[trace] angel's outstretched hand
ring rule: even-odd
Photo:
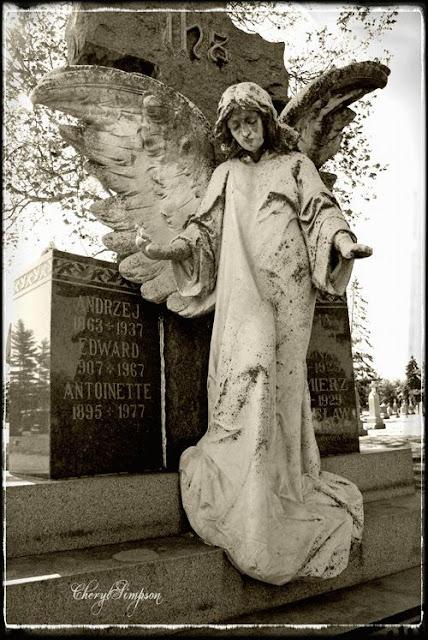
[[[191,250],[188,244],[183,240],[178,239],[173,243],[161,245],[152,241],[152,240],[143,227],[136,225],[137,233],[135,242],[137,246],[148,258],[155,260],[183,260],[191,255]]]
[[[159,250],[162,248],[158,244],[153,242],[151,238],[142,226],[136,226],[137,232],[135,241],[138,249],[139,249],[143,252],[145,256],[151,259],[164,259],[159,254]]]
[[[347,233],[338,233],[334,240],[334,246],[344,259],[354,259],[365,258],[371,256],[373,252],[372,248],[366,245],[354,242],[350,235]]]

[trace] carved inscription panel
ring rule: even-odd
[[[14,379],[13,392],[10,469],[20,473],[56,478],[108,473],[154,471],[162,469],[164,461],[161,415],[161,376],[158,308],[142,300],[138,285],[123,280],[114,264],[54,250],[40,260],[38,264],[17,281],[15,304],[17,316],[13,336]],[[18,361],[19,349],[27,335],[31,337],[27,355],[28,367],[22,372]]]
[[[98,458],[97,473],[102,468],[118,471],[137,471],[160,468],[162,464],[160,406],[160,365],[158,321],[156,312],[137,295],[99,288],[72,286],[68,283],[55,283],[53,296],[55,310],[60,323],[55,323],[53,338],[56,344],[51,353],[61,353],[61,359],[53,358],[52,363],[56,373],[52,380],[52,390],[61,434],[68,430],[68,437],[86,448],[89,459],[93,451]]]
[[[354,451],[358,450],[358,430],[351,344],[347,307],[345,302],[329,303],[317,302],[312,332],[307,358],[308,384],[311,397],[312,416],[320,450],[322,454]]]
[[[117,300],[91,295],[79,295],[75,300],[73,312],[73,340],[79,344],[79,353],[74,380],[65,382],[63,401],[71,400],[71,420],[107,418],[123,419],[144,418],[146,407],[153,399],[153,386],[159,387],[159,381],[154,381],[150,371],[145,373],[144,350],[141,344],[144,333],[145,324],[142,320],[141,306],[138,301]],[[145,382],[147,376],[149,381]]]

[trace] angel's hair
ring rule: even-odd
[[[243,150],[233,137],[227,123],[233,112],[237,108],[257,111],[260,115],[264,129],[264,148],[279,151],[283,151],[295,148],[299,134],[293,129],[287,125],[279,125],[278,116],[269,94],[257,84],[250,82],[243,82],[231,86],[223,93],[218,106],[216,122],[214,132],[221,145],[222,150],[228,159],[241,155]]]

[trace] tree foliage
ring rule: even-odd
[[[395,380],[381,379],[377,384],[377,389],[381,403],[393,406],[394,400],[397,401],[401,395],[404,383],[402,380],[397,379]]]
[[[87,177],[83,166],[84,160],[61,139],[51,112],[39,105],[34,111],[28,108],[28,95],[41,77],[53,69],[66,65],[65,27],[73,2],[57,2],[50,4],[36,4],[27,10],[19,9],[14,4],[7,5],[5,12],[5,88],[6,92],[4,128],[7,145],[3,160],[5,181],[4,207],[6,243],[16,245],[21,235],[30,235],[32,226],[45,214],[47,206],[58,205],[58,213],[70,227],[70,234],[92,239],[97,247],[102,247],[87,221],[95,219],[88,211],[89,204],[106,194],[95,180]],[[378,39],[394,25],[396,11],[371,12],[369,7],[346,5],[338,15],[336,34],[325,26],[310,30],[301,38],[295,36],[306,14],[295,10],[294,4],[263,2],[250,3],[232,2],[228,5],[230,17],[242,29],[255,32],[268,28],[275,30],[289,51],[297,40],[301,49],[294,48],[288,59],[287,69],[290,75],[290,89],[292,93],[333,65],[342,65],[361,57],[367,50],[371,41]],[[340,174],[335,190],[345,213],[350,217],[359,214],[351,208],[352,193],[358,188],[366,199],[376,197],[369,185],[385,167],[371,160],[371,149],[364,135],[363,122],[371,110],[373,97],[365,98],[359,117],[348,127],[340,155],[324,169]],[[59,114],[54,116],[58,122],[71,122],[69,117]],[[364,37],[357,37],[354,33],[355,25],[362,27]],[[389,54],[385,51],[382,61],[387,63]]]
[[[294,95],[309,82],[334,67],[340,67],[353,62],[368,59],[388,64],[391,58],[390,52],[381,48],[382,37],[394,27],[398,12],[387,8],[382,11],[372,11],[369,6],[353,5],[344,5],[338,10],[335,27],[331,28],[322,23],[322,19],[317,22],[312,16],[317,16],[315,4],[309,10],[299,3],[245,2],[229,2],[230,13],[236,25],[250,32],[257,32],[268,29],[273,39],[285,42],[285,64],[289,77],[289,88],[290,96]],[[340,152],[323,166],[323,170],[336,174],[338,178],[334,190],[344,212],[350,220],[363,215],[353,197],[356,192],[366,202],[376,198],[374,183],[379,174],[388,168],[372,158],[372,150],[363,126],[375,107],[376,95],[369,94],[352,106],[358,115],[345,129]],[[376,55],[372,54],[376,43]]]
[[[7,396],[6,401],[6,418],[10,423],[10,433],[16,435],[27,429],[34,429],[46,422],[49,411],[50,357],[50,348],[49,341],[45,339],[37,343],[33,330],[26,328],[23,320],[19,318],[13,331],[11,341],[11,351],[9,363],[10,367],[10,377],[6,389]]]
[[[28,10],[20,10],[10,4],[4,10],[5,36],[5,105],[4,134],[7,142],[3,157],[4,183],[4,231],[7,244],[16,245],[21,235],[30,235],[32,226],[45,215],[47,206],[60,205],[59,213],[70,226],[70,234],[79,234],[84,238],[91,234],[86,221],[95,218],[88,213],[88,206],[103,194],[100,185],[88,177],[83,168],[84,161],[60,136],[55,122],[70,123],[72,119],[61,114],[55,115],[43,106],[32,109],[29,96],[36,83],[49,71],[66,65],[65,25],[71,9],[71,3],[40,4]]]
[[[9,397],[9,409],[11,421],[18,432],[23,429],[23,424],[24,416],[34,409],[37,401],[36,390],[37,375],[36,374],[36,362],[37,346],[33,331],[25,328],[24,323],[20,318],[17,323],[16,328],[12,336],[12,344],[10,364],[11,370],[10,374]]]
[[[373,366],[372,346],[370,342],[370,332],[368,326],[367,303],[362,294],[362,287],[356,277],[351,280],[347,295],[351,337],[355,382],[358,391],[361,407],[363,408],[367,406],[368,398],[371,382],[380,380],[380,377]]]
[[[412,355],[409,360],[408,364],[406,366],[406,378],[403,390],[406,399],[412,399],[414,403],[418,403],[421,399],[422,379],[422,374],[421,370],[416,361],[413,355]]]

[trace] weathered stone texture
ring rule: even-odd
[[[158,329],[158,307],[141,299],[139,286],[122,279],[115,264],[52,249],[15,281],[15,319],[12,332],[13,345],[17,344],[19,326],[34,336],[34,341],[43,345],[46,353],[44,368],[27,354],[28,366],[25,380],[15,365],[11,383],[10,418],[9,470],[14,473],[58,479],[76,476],[124,472],[158,471],[163,467],[162,453],[160,359]]]
[[[83,64],[93,64],[118,68],[126,71],[143,73],[159,80],[180,92],[194,102],[211,121],[215,120],[217,104],[224,90],[232,84],[245,81],[256,82],[270,93],[278,109],[282,109],[286,102],[288,86],[288,76],[283,63],[284,44],[264,41],[258,34],[248,34],[237,28],[224,10],[227,3],[156,3],[134,2],[130,3],[76,3],[67,31],[68,61],[70,65]],[[213,7],[222,10],[212,12]],[[160,7],[163,11],[152,11]],[[107,7],[110,11],[99,11]],[[181,6],[187,11],[180,11]]]

